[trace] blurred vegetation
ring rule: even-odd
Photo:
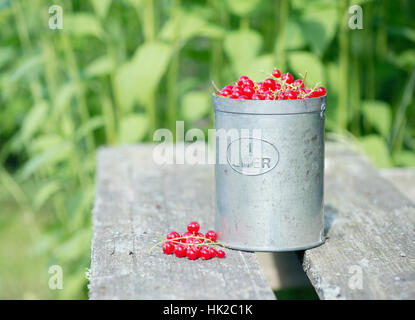
[[[176,119],[185,120],[186,127],[212,128],[212,112],[210,104],[211,79],[220,87],[245,74],[256,79],[265,77],[261,70],[271,71],[274,66],[297,75],[308,71],[308,81],[320,81],[328,90],[327,130],[354,142],[364,150],[377,166],[415,166],[415,118],[414,97],[415,75],[415,2],[408,0],[384,1],[332,0],[104,0],[0,0],[0,240],[2,244],[0,259],[0,298],[87,298],[85,271],[90,263],[91,218],[94,184],[95,153],[98,146],[151,141],[153,129],[164,127],[174,129]],[[64,271],[64,290],[48,290],[48,266],[60,264]],[[363,30],[348,29],[348,6],[359,3],[363,9]],[[63,7],[63,30],[48,29],[49,14],[48,9],[53,3]]]

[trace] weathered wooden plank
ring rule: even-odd
[[[158,166],[152,162],[152,146],[141,146],[102,148],[98,153],[98,160],[96,190],[93,218],[94,231],[92,245],[92,255],[89,299],[275,299],[273,294],[258,264],[254,253],[227,250],[227,257],[223,259],[214,259],[206,261],[192,261],[164,255],[159,247],[150,254],[149,249],[158,239],[155,233],[164,234],[171,230],[184,231],[189,220],[200,221],[203,231],[213,227],[214,213],[213,170],[211,166],[166,165]]]
[[[415,168],[394,168],[392,169],[384,169],[380,170],[381,175],[390,182],[397,188],[413,202],[415,203]]]
[[[323,299],[415,299],[415,205],[377,172],[363,157],[343,146],[328,144],[326,155],[325,194],[325,208],[326,230],[329,238],[323,246],[305,252],[303,258],[303,267],[319,295]]]

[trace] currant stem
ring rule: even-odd
[[[216,93],[219,93],[220,91],[212,79],[211,83]]]
[[[202,239],[208,243],[208,247],[216,245],[221,246],[227,248],[231,248],[227,245],[219,242],[215,242],[205,237],[195,236],[183,236],[171,239],[164,238],[164,237],[159,234],[156,234],[158,237],[163,239],[162,241],[158,242],[150,248],[149,253],[151,253],[154,248],[161,244],[165,242],[170,242],[179,244],[183,244],[180,240],[189,238]],[[183,245],[191,245],[198,246],[207,245],[203,243],[201,244],[186,244],[186,243]]]

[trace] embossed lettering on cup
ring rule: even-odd
[[[227,151],[227,161],[234,171],[244,175],[252,176],[264,174],[275,168],[279,160],[279,153],[276,147],[269,142],[258,138],[241,138],[231,142],[228,146]]]

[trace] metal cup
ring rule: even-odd
[[[216,185],[216,228],[220,241],[236,249],[251,251],[270,251],[277,252],[302,250],[318,246],[324,242],[324,217],[323,194],[324,172],[324,139],[326,96],[308,99],[288,100],[237,100],[213,95],[213,106],[215,113],[216,147],[215,181]]]

